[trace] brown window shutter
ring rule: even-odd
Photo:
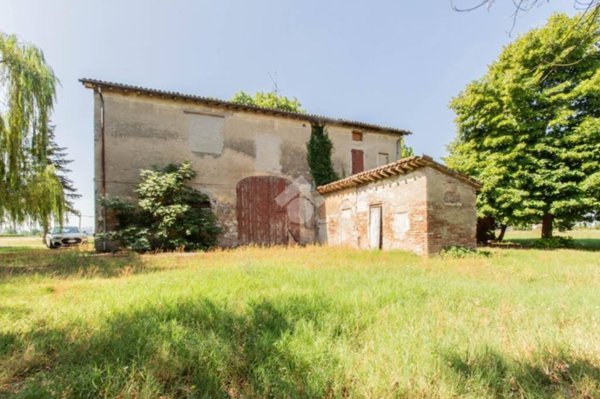
[[[357,131],[353,131],[352,133],[352,137],[353,141],[362,141],[363,139],[363,134],[361,132]]]
[[[352,154],[352,174],[360,173],[360,172],[364,171],[364,154],[362,150],[354,149],[353,148],[351,152]]]

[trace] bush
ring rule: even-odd
[[[442,249],[438,254],[438,256],[446,258],[453,258],[457,259],[464,258],[484,256],[485,257],[490,256],[491,253],[488,251],[483,251],[462,246],[449,246]]]
[[[572,237],[555,236],[548,238],[544,238],[533,241],[530,246],[531,248],[544,249],[574,248],[575,242]]]
[[[186,183],[195,177],[196,173],[192,169],[189,161],[178,165],[172,164],[163,169],[142,170],[140,174],[141,180],[135,190],[138,197],[137,205],[115,198],[104,199],[103,204],[117,221],[116,229],[107,234],[107,238],[121,246],[139,252],[173,250],[193,250],[210,248],[216,244],[218,235],[221,231],[211,210],[208,196],[190,187]]]

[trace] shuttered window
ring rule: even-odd
[[[362,150],[354,149],[351,151],[352,157],[352,174],[360,173],[360,172],[364,171],[364,154]]]
[[[357,131],[353,131],[352,133],[352,137],[353,141],[362,141],[363,139],[363,134],[361,132]]]

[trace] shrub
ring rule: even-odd
[[[196,173],[192,169],[189,161],[178,165],[171,164],[163,169],[142,170],[140,174],[141,180],[135,190],[138,197],[137,205],[115,198],[105,199],[103,203],[116,219],[117,223],[115,230],[109,233],[107,238],[121,246],[138,252],[164,250],[193,250],[210,248],[216,244],[218,235],[221,231],[211,210],[208,196],[190,187],[186,183],[195,177]]]
[[[572,237],[554,236],[549,238],[544,238],[533,241],[530,246],[531,248],[544,249],[574,248],[575,242]]]
[[[491,253],[488,251],[483,251],[462,246],[449,246],[442,249],[438,254],[438,256],[446,258],[457,258],[455,259],[464,258],[484,256],[485,257],[490,256]]]

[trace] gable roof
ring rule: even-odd
[[[335,125],[393,134],[401,136],[412,134],[407,130],[351,120],[332,118],[319,115],[277,110],[256,106],[245,105],[223,100],[180,93],[147,88],[131,85],[92,79],[83,78],[79,80],[86,88],[94,89],[101,88],[108,91],[139,94],[167,99],[188,101],[204,105],[235,110],[276,116],[293,119],[302,120],[312,123]]]
[[[376,181],[385,179],[394,176],[406,174],[423,167],[431,167],[445,174],[453,177],[477,189],[481,188],[480,182],[468,176],[453,170],[433,160],[430,156],[424,155],[420,156],[412,156],[372,169],[355,174],[343,179],[335,181],[331,183],[317,187],[317,191],[321,194],[326,194],[352,187],[356,187]]]

